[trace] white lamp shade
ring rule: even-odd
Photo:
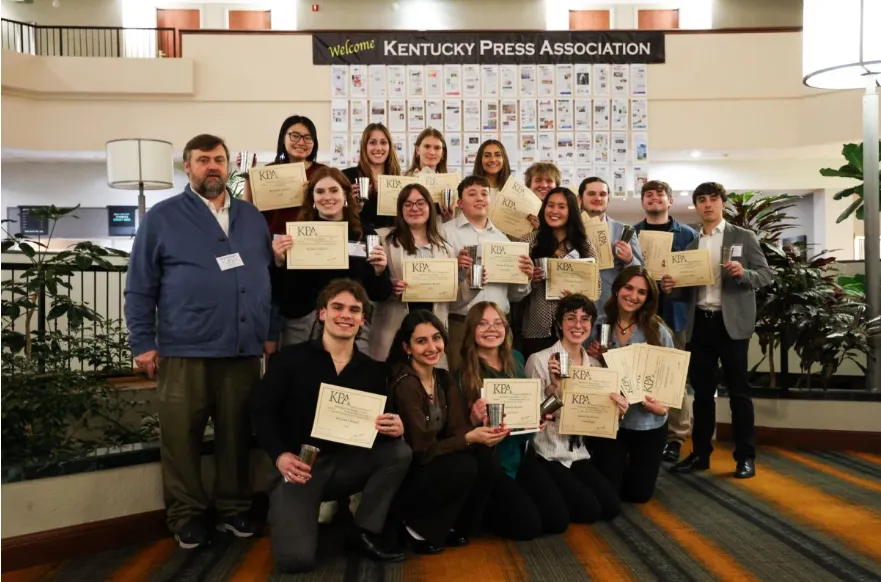
[[[106,147],[107,171],[108,185],[112,188],[137,191],[142,183],[144,190],[156,190],[174,188],[173,146],[170,142],[152,139],[121,139],[107,142]]]
[[[877,84],[881,77],[881,36],[878,29],[881,24],[881,0],[804,0],[803,25],[803,67],[804,83],[809,86],[824,89],[866,89],[872,73]]]

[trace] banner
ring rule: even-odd
[[[351,64],[379,65],[458,64],[526,64],[591,63],[626,64],[635,63],[652,64],[665,62],[665,39],[663,31],[569,31],[547,32],[410,32],[383,31],[379,32],[338,32],[313,34],[313,65]]]

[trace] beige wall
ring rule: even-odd
[[[0,3],[3,18],[25,22],[35,22],[40,25],[53,26],[57,25],[76,26],[122,26],[122,18],[123,4],[122,0],[61,0],[58,7],[52,7],[52,0],[34,0],[29,4],[5,0]]]
[[[801,26],[803,18],[802,9],[803,0],[705,0],[712,3],[712,28],[777,27]]]

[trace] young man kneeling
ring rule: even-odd
[[[270,504],[271,546],[276,566],[283,571],[305,571],[314,568],[318,539],[318,515],[321,502],[362,492],[362,500],[354,518],[355,529],[349,538],[350,548],[378,561],[402,561],[404,554],[384,549],[378,538],[383,529],[390,504],[410,465],[413,452],[402,438],[403,424],[397,415],[385,413],[376,418],[377,437],[370,449],[315,439],[311,435],[321,383],[387,395],[385,366],[358,351],[354,344],[359,328],[364,322],[364,309],[369,299],[361,284],[348,279],[339,279],[329,283],[318,299],[319,319],[324,325],[322,338],[286,347],[273,358],[261,385],[254,396],[253,422],[260,445],[275,462],[278,472],[270,485]],[[317,446],[320,452],[311,467],[297,456],[303,444]]]

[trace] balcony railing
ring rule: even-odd
[[[118,58],[145,58],[180,57],[180,36],[176,28],[140,28],[61,26],[45,26],[0,18],[0,36],[2,36],[2,48],[20,53],[45,56],[103,57]]]

